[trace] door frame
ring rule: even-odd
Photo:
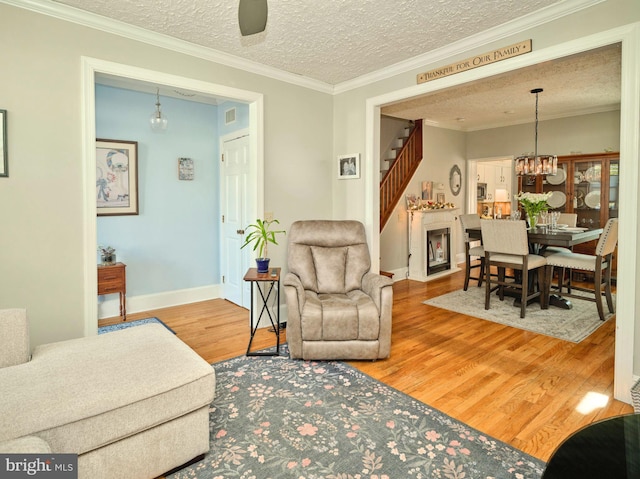
[[[249,186],[255,190],[255,196],[247,207],[253,216],[264,209],[264,105],[263,94],[181,76],[83,56],[81,62],[82,157],[83,161],[83,236],[84,302],[84,336],[97,335],[98,314],[96,259],[97,229],[97,211],[95,189],[95,178],[96,164],[95,83],[96,75],[102,74],[115,76],[133,80],[199,92],[212,97],[222,97],[249,104],[250,158],[250,169]]]
[[[618,252],[626,260],[618,265],[617,302],[614,377],[614,398],[631,403],[631,389],[635,379],[633,374],[635,335],[635,320],[640,310],[640,299],[634,295],[640,285],[640,277],[636,277],[636,267],[638,263],[637,245],[639,240],[637,209],[639,196],[636,188],[640,182],[638,159],[640,155],[640,23],[634,23],[552,46],[517,57],[453,75],[367,99],[365,115],[365,226],[371,248],[371,269],[379,271],[380,242],[379,233],[379,181],[374,173],[380,160],[380,114],[383,106],[435,91],[490,77],[529,66],[614,44],[621,43],[622,72],[621,76],[620,141],[621,169],[623,157],[625,173],[620,179],[620,215]]]

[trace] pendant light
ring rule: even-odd
[[[531,89],[531,93],[536,95],[535,124],[535,148],[534,155],[525,155],[515,158],[515,171],[517,176],[530,175],[538,176],[543,175],[553,175],[557,174],[557,155],[538,154],[538,94],[542,92],[542,88]]]
[[[161,113],[161,106],[159,96],[159,88],[157,88],[157,92],[156,109],[152,114],[150,118],[150,123],[151,129],[155,132],[161,132],[167,129],[168,121],[167,117]]]

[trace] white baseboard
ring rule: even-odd
[[[187,289],[170,291],[154,294],[135,296],[129,296],[126,298],[127,314],[180,305],[213,299],[221,298],[222,289],[221,285],[209,285],[205,286]],[[116,294],[105,296],[99,297],[98,304],[98,319],[113,317],[119,315],[119,296]]]
[[[395,282],[402,280],[407,279],[408,275],[408,267],[404,267],[402,268],[401,268],[389,271],[389,273],[393,274],[392,280]]]

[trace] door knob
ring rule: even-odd
[[[242,229],[239,229],[236,231],[238,235],[242,235],[246,232]]]

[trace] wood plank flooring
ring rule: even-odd
[[[461,288],[463,283],[463,272],[426,283],[404,280],[394,283],[393,327],[391,357],[387,360],[350,362],[355,368],[485,433],[547,462],[557,446],[572,432],[596,420],[633,412],[632,406],[612,399],[615,319],[609,321],[579,345],[421,304],[424,300]],[[249,336],[248,311],[224,300],[214,300],[129,315],[128,320],[157,316],[208,362],[212,363],[245,354]],[[582,401],[595,394],[608,398],[607,404],[582,413],[577,409]],[[255,349],[275,345],[275,336],[265,328],[259,330],[254,341]],[[101,326],[118,322],[119,318],[99,321]]]

